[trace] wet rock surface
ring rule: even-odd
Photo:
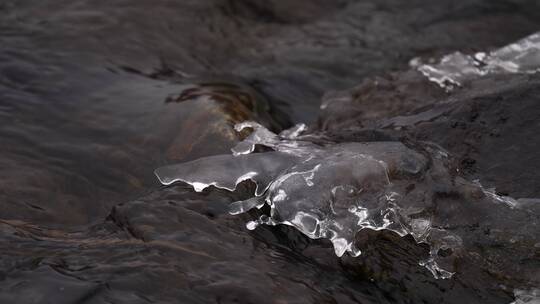
[[[396,139],[435,142],[454,156],[455,168],[471,180],[479,179],[485,184],[495,188],[502,194],[517,197],[538,197],[539,186],[537,172],[526,168],[532,164],[536,163],[538,143],[534,139],[540,113],[538,107],[538,86],[540,78],[536,75],[509,75],[490,77],[477,80],[450,94],[443,93],[437,85],[428,83],[415,71],[408,71],[394,76],[390,83],[403,86],[402,92],[387,93],[384,85],[378,85],[369,93],[372,100],[385,99],[393,100],[393,117],[367,117],[361,113],[357,115],[350,115],[350,111],[339,112],[339,108],[356,107],[367,113],[377,113],[385,106],[378,103],[368,105],[362,95],[363,87],[340,93],[327,108],[333,107],[337,110],[322,111],[318,123],[320,129],[339,142],[354,141],[363,141]],[[432,101],[432,105],[423,105],[427,99]],[[396,94],[402,98],[386,96]]]
[[[540,81],[539,75],[489,75],[447,93],[408,65],[412,57],[435,58],[457,51],[471,53],[498,48],[540,29],[540,7],[537,1],[319,1],[77,1],[15,1],[0,2],[0,303],[508,303],[518,295],[530,296],[539,285],[539,227],[532,224],[538,221],[540,189],[539,157]],[[433,211],[448,227],[466,237],[460,251],[438,251],[442,266],[456,273],[449,280],[436,279],[419,261],[430,256],[429,246],[392,232],[364,230],[354,237],[364,252],[358,257],[336,257],[330,241],[310,239],[290,226],[261,226],[250,232],[244,225],[269,210],[262,209],[235,216],[228,214],[230,203],[250,198],[255,186],[246,180],[233,193],[211,187],[198,194],[182,183],[160,188],[152,173],[159,166],[225,153],[248,134],[234,132],[233,125],[244,120],[255,120],[276,132],[298,122],[310,123],[309,133],[322,144],[399,141],[414,149],[430,141],[449,154],[444,177],[435,174],[432,182],[419,181],[403,185],[411,197],[428,192],[436,199]],[[500,195],[527,199],[519,201],[522,207],[508,211],[499,205],[490,206],[483,196],[458,182],[477,180]]]

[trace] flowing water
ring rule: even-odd
[[[382,101],[383,111],[344,102],[339,92],[387,72],[408,71],[410,58],[424,58],[423,74],[444,71],[444,67],[426,60],[457,52],[482,56],[459,55],[461,59],[475,60],[475,74],[490,74],[492,65],[507,70],[497,59],[506,60],[506,45],[540,30],[540,4],[536,1],[396,1],[309,0],[289,1],[168,0],[102,1],[74,0],[0,0],[0,303],[512,303],[533,303],[538,300],[539,260],[537,183],[535,155],[519,157],[530,161],[522,167],[513,153],[523,153],[521,136],[503,154],[512,155],[524,173],[511,180],[527,185],[504,194],[491,189],[498,181],[488,173],[456,178],[450,152],[432,142],[400,141],[392,133],[367,144],[357,140],[340,140],[352,132],[367,139],[366,131],[346,127],[348,114],[366,118],[362,128],[399,129],[421,121],[432,121],[444,108],[404,115]],[[182,174],[161,182],[184,181],[164,188],[154,176],[155,168],[176,164],[190,167],[191,178]],[[536,85],[536,75],[519,75],[503,84]],[[459,97],[462,80],[460,75],[450,79]],[[408,85],[383,88],[388,92],[401,92]],[[431,99],[412,100],[418,106],[428,105]],[[534,134],[536,120],[524,119]],[[418,81],[427,87],[430,83],[418,72]],[[538,58],[537,49],[524,59]],[[446,99],[443,89],[432,94]]]

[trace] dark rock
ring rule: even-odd
[[[183,186],[159,189],[151,171],[173,158],[190,159],[224,152],[237,139],[229,136],[230,124],[242,119],[256,119],[276,129],[293,123],[316,121],[321,96],[329,91],[325,98],[344,100],[323,110],[313,130],[324,142],[375,141],[400,140],[416,148],[433,141],[449,151],[456,177],[479,180],[486,186],[495,186],[498,193],[518,197],[538,197],[540,189],[538,141],[539,76],[515,76],[481,79],[449,95],[408,67],[409,60],[417,56],[430,57],[457,51],[470,52],[502,46],[540,29],[540,4],[537,0],[407,1],[398,0],[366,1],[281,0],[81,1],[3,1],[0,10],[0,303],[410,303],[423,302],[460,303],[508,303],[513,300],[511,288],[538,280],[538,243],[530,242],[539,230],[522,225],[538,214],[536,199],[521,201],[532,213],[516,215],[514,222],[509,222],[506,214],[491,214],[482,208],[468,213],[473,194],[456,191],[450,183],[432,184],[440,215],[452,214],[448,207],[456,208],[464,223],[455,229],[471,234],[465,251],[439,252],[458,273],[452,280],[435,280],[417,261],[427,255],[427,247],[389,233],[367,233],[357,237],[366,246],[362,258],[336,258],[328,242],[311,240],[289,227],[261,227],[250,233],[243,224],[257,215],[228,216],[226,204],[247,196],[249,185],[234,194],[213,189],[197,194]],[[249,91],[254,100],[267,100],[270,108],[261,111],[226,93],[226,103],[205,105],[196,102],[164,103],[166,98],[206,79],[236,85],[238,77],[243,77],[239,91]],[[411,198],[424,189],[421,182],[403,184]],[[507,246],[509,232],[521,237]]]

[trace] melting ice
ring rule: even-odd
[[[363,229],[379,230],[384,229],[395,232],[402,236],[409,234],[418,242],[428,243],[431,247],[430,258],[418,262],[433,273],[435,277],[448,278],[453,274],[437,265],[437,251],[461,246],[461,238],[433,225],[433,215],[425,211],[431,208],[432,201],[422,188],[415,192],[406,189],[411,181],[430,180],[425,173],[428,169],[435,172],[435,176],[447,174],[443,166],[432,158],[416,151],[399,142],[350,143],[319,145],[309,141],[302,135],[305,125],[299,125],[278,135],[253,122],[246,122],[235,126],[238,131],[247,128],[253,129],[251,135],[232,149],[233,154],[212,156],[185,163],[159,168],[155,172],[160,181],[166,185],[179,181],[192,185],[195,191],[199,192],[210,186],[233,191],[240,182],[247,180],[253,181],[257,186],[252,198],[232,203],[230,207],[230,214],[238,214],[266,205],[270,206],[270,213],[248,223],[246,228],[254,229],[259,225],[272,225],[283,224],[293,226],[311,238],[327,238],[333,243],[336,255],[341,256],[347,252],[355,257],[361,254],[361,249],[355,243],[355,234]],[[495,201],[500,198],[473,183],[468,184],[484,192],[485,196]],[[271,152],[253,153],[257,144],[271,148]]]
[[[516,290],[514,291],[515,301],[509,304],[540,304],[540,289],[532,289],[530,290]]]
[[[156,170],[156,174],[161,182],[167,185],[179,180],[192,185],[196,191],[201,191],[210,185],[232,191],[241,182],[248,179],[256,183],[257,187],[253,199],[232,203],[230,212],[235,215],[266,204],[271,208],[270,218],[265,216],[258,220],[247,224],[252,229],[261,224],[285,224],[294,226],[311,238],[328,238],[333,242],[336,254],[340,256],[347,252],[359,256],[360,250],[353,245],[354,235],[362,228],[379,229],[393,229],[402,233],[407,233],[394,219],[393,209],[397,195],[392,186],[390,174],[412,175],[420,173],[428,162],[424,156],[409,149],[400,142],[351,143],[322,147],[307,141],[298,140],[299,135],[305,127],[301,125],[278,135],[253,122],[246,122],[235,127],[239,131],[247,127],[254,128],[253,134],[233,148],[233,155],[223,155],[213,156],[182,164],[163,167]],[[272,148],[275,152],[253,153],[255,145],[262,145]]]
[[[456,86],[460,86],[465,82],[484,75],[493,74],[516,73],[535,73],[540,71],[540,31],[514,43],[488,53],[480,52],[473,55],[467,55],[460,52],[457,52],[444,56],[438,64],[421,64],[418,59],[411,60],[411,65],[415,66],[421,72],[431,81],[435,82],[445,89],[450,90]]]

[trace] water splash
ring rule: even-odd
[[[490,74],[504,74],[517,73],[528,74],[540,72],[540,31],[509,45],[488,53],[480,52],[473,55],[467,55],[460,52],[456,52],[445,56],[436,64],[424,64],[417,58],[411,60],[410,64],[421,72],[431,81],[436,83],[447,90],[452,90],[454,87],[463,85],[467,81]]]

